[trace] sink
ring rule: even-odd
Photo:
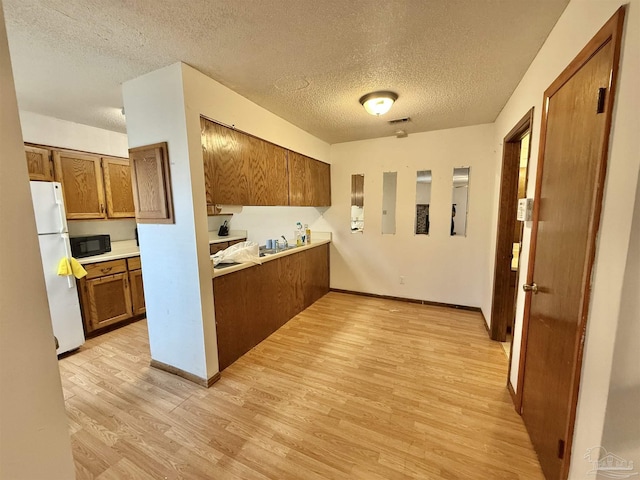
[[[260,257],[264,257],[265,256],[270,255],[297,248],[297,246],[295,245],[291,245],[289,246],[284,248],[272,249],[267,249],[263,247],[260,247],[260,254],[259,252]]]
[[[231,263],[221,263],[215,266],[214,268],[217,269],[221,269],[234,266],[236,265],[240,265],[241,264],[237,262],[233,262]]]

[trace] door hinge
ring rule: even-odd
[[[602,87],[598,89],[597,111],[597,114],[604,113],[605,107],[606,92],[607,88]]]
[[[563,439],[559,439],[558,444],[558,457],[559,459],[563,459],[564,458],[565,448],[565,442]]]

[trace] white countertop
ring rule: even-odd
[[[224,236],[222,237],[217,235],[217,232],[209,232],[209,244],[220,243],[229,241],[233,241],[247,238],[247,230],[230,230],[228,236]]]
[[[111,252],[103,254],[81,258],[78,259],[80,264],[86,264],[107,261],[114,260],[136,256],[140,254],[139,248],[136,244],[136,240],[127,240],[123,241],[116,241],[111,243]]]
[[[140,250],[135,240],[126,240],[122,241],[115,241],[111,243],[111,252],[107,253],[78,259],[80,264],[87,264],[127,258],[140,255]],[[247,236],[247,232],[243,230],[230,230],[229,236],[219,237],[216,232],[209,232],[209,244],[245,239]]]
[[[265,263],[269,261],[289,255],[301,252],[312,248],[331,243],[331,232],[313,232],[312,234],[312,242],[311,244],[293,248],[273,254],[270,254],[259,258],[261,263]],[[211,266],[212,278],[214,278],[256,266],[258,263],[246,262],[223,268],[214,268],[212,259]],[[295,242],[288,241],[290,245],[295,244]]]

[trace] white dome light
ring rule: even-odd
[[[375,116],[383,115],[388,112],[395,101],[399,97],[396,93],[388,91],[381,91],[367,94],[360,98],[360,102],[368,113]]]

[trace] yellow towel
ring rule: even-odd
[[[87,275],[87,271],[84,268],[75,258],[71,257],[71,270],[74,276],[78,279],[80,279]]]
[[[87,275],[86,271],[78,261],[74,257],[69,258],[65,257],[60,260],[57,273],[60,276],[68,276],[73,275],[78,279],[82,278]]]
[[[60,276],[68,276],[72,274],[72,270],[70,262],[68,258],[64,257],[59,261],[57,273]]]

